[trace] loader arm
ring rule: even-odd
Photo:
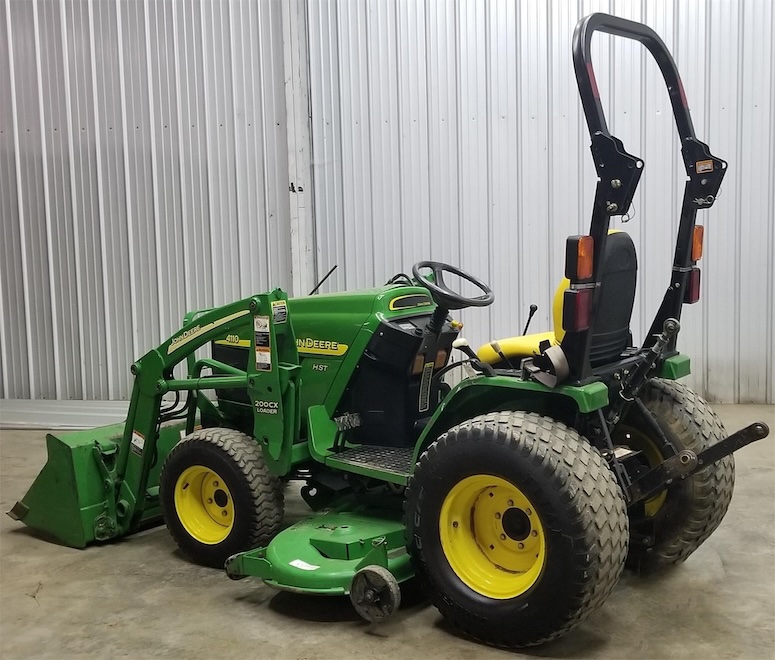
[[[273,414],[255,414],[252,435],[264,443],[270,468],[282,474],[290,464],[292,444],[298,432],[298,357],[292,325],[287,312],[287,295],[278,289],[217,308],[187,315],[182,329],[131,365],[134,383],[124,428],[117,425],[48,438],[48,462],[24,498],[9,512],[11,516],[74,547],[84,547],[91,542],[119,537],[137,530],[141,524],[159,518],[157,483],[151,483],[167,453],[187,428],[190,433],[199,406],[218,412],[201,394],[201,390],[237,388],[246,389],[257,412],[260,403]],[[251,355],[245,371],[211,359],[195,359],[195,352],[212,341],[244,330],[251,328]],[[190,393],[181,408],[161,410],[164,394],[181,391]],[[172,369],[187,359],[188,377],[175,380]],[[174,418],[187,420],[176,425],[169,424]],[[202,376],[202,369],[210,369],[214,374]]]
[[[118,452],[115,471],[116,501],[115,511],[118,536],[127,532],[138,524],[144,510],[146,498],[141,495],[147,491],[150,468],[155,459],[162,398],[168,391],[176,389],[204,389],[210,387],[247,387],[247,374],[200,378],[178,382],[168,378],[176,365],[207,343],[245,323],[245,317],[251,313],[252,298],[194,316],[180,331],[136,361],[130,368],[135,380],[124,430]]]

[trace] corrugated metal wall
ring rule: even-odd
[[[706,230],[702,300],[685,310],[680,345],[693,357],[693,385],[714,401],[775,402],[775,297],[773,209],[775,205],[775,14],[771,0],[622,0],[569,2],[565,0],[347,1],[309,3],[310,61],[315,209],[319,272],[340,264],[328,290],[380,283],[423,257],[455,262],[491,283],[498,298],[489,310],[462,313],[472,343],[520,333],[531,301],[540,304],[533,330],[549,328],[549,300],[562,271],[565,236],[586,232],[594,189],[594,171],[571,65],[571,36],[577,20],[594,11],[604,11],[647,23],[663,37],[681,69],[698,136],[730,164],[721,197],[712,210],[699,213]],[[637,43],[598,35],[593,46],[598,81],[614,133],[647,164],[628,229],[637,244],[641,267],[633,330],[640,341],[667,286],[684,176],[668,98],[655,64]]]
[[[699,136],[731,164],[721,199],[701,217],[707,226],[703,299],[685,312],[681,344],[693,356],[693,384],[715,401],[775,401],[775,286],[773,279],[775,181],[775,13],[769,0],[460,1],[324,0],[308,3],[317,276],[340,264],[326,290],[379,283],[421,258],[433,257],[459,264],[493,284],[499,299],[489,310],[462,313],[472,343],[520,331],[531,301],[541,306],[532,328],[549,327],[548,302],[561,270],[564,237],[587,228],[595,177],[570,62],[570,36],[579,17],[600,9],[654,26],[673,51],[682,72]],[[184,310],[222,303],[275,284],[291,289],[289,187],[286,101],[296,101],[283,72],[283,37],[295,40],[281,14],[291,6],[280,2],[42,1],[3,0],[0,6],[0,286],[0,398],[126,398],[129,362],[177,327]],[[641,259],[640,291],[633,324],[637,339],[656,308],[666,283],[683,176],[668,101],[653,63],[634,43],[597,36],[595,46],[597,77],[616,133],[647,164],[630,225]]]
[[[176,329],[185,311],[224,303],[274,285],[290,287],[290,245],[286,119],[281,10],[279,2],[64,1],[4,0],[0,6],[0,215],[2,221],[0,322],[1,398],[128,399],[129,363]]]

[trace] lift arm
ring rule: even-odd
[[[116,465],[117,504],[116,519],[118,535],[134,528],[141,519],[151,465],[157,459],[156,448],[162,396],[169,391],[226,388],[243,388],[248,391],[255,411],[254,435],[267,445],[268,453],[276,460],[281,457],[283,446],[289,444],[285,439],[286,432],[298,432],[298,423],[284,424],[284,408],[290,407],[291,419],[297,418],[294,374],[298,367],[298,359],[292,327],[288,318],[286,295],[278,289],[192,316],[180,331],[132,365],[135,383]],[[245,373],[208,359],[207,366],[215,366],[229,374],[175,380],[171,378],[174,366],[208,343],[252,322],[251,353]],[[290,386],[294,395],[283,399]]]

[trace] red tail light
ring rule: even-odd
[[[590,326],[594,288],[586,288],[584,289],[569,289],[565,291],[563,303],[563,330],[571,332],[575,332],[587,330]]]
[[[700,293],[701,273],[700,269],[695,267],[690,271],[684,297],[684,303],[691,304],[696,303],[700,297]]]

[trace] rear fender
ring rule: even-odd
[[[416,463],[423,451],[443,433],[454,425],[478,415],[498,410],[523,410],[547,415],[559,420],[571,422],[577,413],[591,413],[608,405],[608,388],[603,382],[594,382],[579,386],[568,385],[550,388],[536,382],[523,380],[509,376],[478,376],[465,379],[449,392],[437,409],[417,441],[412,464]]]

